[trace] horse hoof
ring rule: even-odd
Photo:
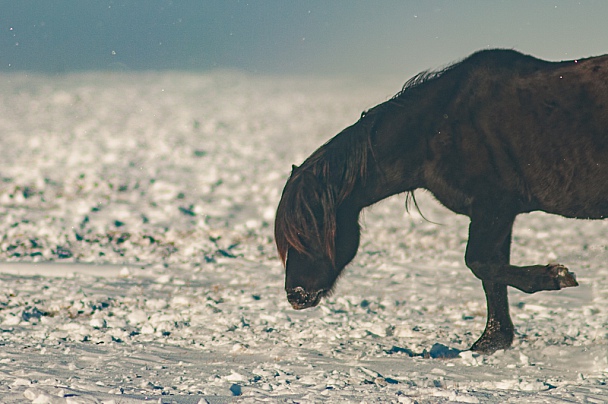
[[[492,354],[496,351],[509,349],[512,345],[514,337],[514,333],[512,329],[505,329],[501,331],[497,330],[493,331],[486,329],[480,338],[471,346],[470,351],[486,354]]]
[[[487,355],[491,355],[500,350],[506,350],[511,347],[511,343],[497,343],[493,341],[478,341],[474,344],[473,344],[469,350],[478,353]]]
[[[512,341],[497,339],[492,340],[488,339],[480,339],[473,344],[469,350],[478,353],[490,355],[500,350],[505,350],[510,348],[512,344]]]
[[[556,280],[560,290],[567,287],[574,287],[579,285],[576,279],[575,274],[571,272],[564,266],[560,264],[549,264],[548,267],[552,277]]]

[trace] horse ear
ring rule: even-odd
[[[299,167],[295,165],[292,165],[292,175]]]

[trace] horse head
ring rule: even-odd
[[[360,232],[358,222],[358,211],[349,207],[347,201],[339,201],[332,187],[310,171],[294,167],[292,174],[285,187],[277,212],[275,224],[275,235],[279,252],[286,269],[285,288],[288,300],[294,309],[303,309],[316,306],[322,298],[331,294],[336,282],[345,266],[354,258],[359,244]]]

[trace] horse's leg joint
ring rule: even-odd
[[[465,263],[474,275],[479,279],[483,281],[496,281],[496,264],[487,262],[483,262],[478,260],[472,260],[467,254],[465,257]]]

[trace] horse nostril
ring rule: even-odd
[[[287,290],[287,299],[295,309],[300,309],[306,307],[306,303],[308,299],[308,293],[305,292],[303,288],[299,286],[293,289]]]
[[[290,303],[294,309],[299,310],[307,308],[316,306],[319,302],[324,292],[323,290],[318,291],[311,293],[306,291],[301,287],[299,286],[292,289],[287,289],[287,298]]]

